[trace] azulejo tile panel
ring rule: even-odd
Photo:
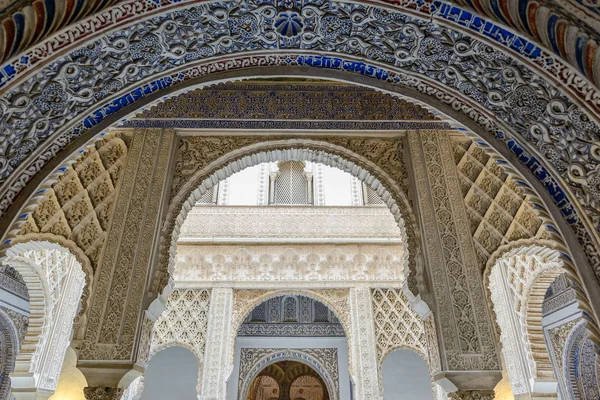
[[[2,132],[8,132],[1,150],[0,177],[4,185],[0,211],[5,211],[30,177],[71,140],[123,108],[153,93],[194,78],[216,72],[258,66],[307,66],[337,70],[370,77],[421,92],[472,120],[505,144],[544,185],[585,245],[591,241],[579,222],[581,217],[594,228],[600,225],[600,197],[595,186],[600,177],[600,157],[595,144],[600,134],[600,128],[588,115],[553,83],[532,72],[532,67],[551,68],[531,43],[511,36],[498,41],[533,60],[529,67],[465,33],[399,12],[380,7],[316,0],[282,2],[268,1],[215,2],[189,6],[157,15],[91,41],[87,46],[58,58],[4,94],[0,101]],[[26,170],[22,164],[33,151],[51,136],[53,141]],[[597,110],[599,97],[589,92],[589,110]],[[575,198],[585,213],[578,215],[572,202]],[[497,33],[484,36],[497,38]]]

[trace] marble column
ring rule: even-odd
[[[226,381],[232,369],[231,360],[232,344],[230,340],[232,327],[233,297],[233,292],[232,288],[212,288],[211,295],[203,368],[200,389],[199,400],[225,400],[226,394]]]
[[[375,332],[373,322],[372,298],[370,287],[357,287],[350,290],[351,327],[353,340],[352,359],[353,373],[355,381],[355,392],[357,400],[379,400],[382,398],[378,376],[378,366],[376,352],[376,345]]]

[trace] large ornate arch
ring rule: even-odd
[[[69,345],[73,331],[73,320],[76,316],[85,283],[85,274],[78,258],[68,249],[58,244],[47,241],[29,241],[15,243],[7,250],[2,262],[11,266],[21,275],[29,291],[29,302],[35,306],[31,307],[27,332],[23,341],[29,345],[22,348],[16,358],[15,371],[10,379],[19,381],[12,393],[17,393],[17,388],[26,392],[34,391],[51,395],[57,386],[66,350]]]
[[[506,154],[514,154],[525,164],[520,168],[528,169],[543,182],[537,188],[545,187],[566,216],[568,224],[574,228],[592,264],[597,260],[594,228],[597,220],[592,182],[597,174],[595,152],[588,142],[579,143],[574,129],[593,135],[598,129],[596,123],[596,95],[579,80],[576,85],[569,70],[534,44],[516,36],[508,43],[496,39],[491,35],[477,38],[487,43],[473,42],[468,31],[452,31],[449,17],[440,19],[423,30],[426,34],[415,36],[415,43],[434,43],[437,53],[428,54],[426,58],[442,66],[450,55],[458,59],[477,62],[482,71],[493,72],[507,84],[510,90],[501,86],[490,88],[483,83],[473,81],[456,69],[446,68],[451,73],[440,77],[440,84],[433,81],[431,76],[427,76],[427,69],[421,71],[418,64],[413,63],[410,52],[401,49],[392,57],[381,49],[369,46],[369,54],[358,56],[331,56],[316,48],[301,53],[284,44],[294,38],[286,37],[275,43],[279,49],[276,55],[253,53],[247,57],[206,63],[197,68],[190,62],[186,63],[195,71],[181,69],[175,74],[146,83],[143,89],[137,89],[118,98],[107,93],[99,93],[112,104],[92,112],[88,106],[91,101],[89,90],[85,89],[72,97],[75,110],[57,110],[55,114],[63,114],[55,122],[64,127],[55,134],[64,138],[59,141],[65,145],[88,130],[87,138],[127,111],[126,107],[141,104],[167,92],[189,84],[197,77],[206,77],[215,70],[230,70],[245,69],[252,65],[269,65],[283,68],[292,65],[350,72],[356,75],[345,74],[353,82],[370,81],[375,86],[388,86],[427,101],[473,128],[479,133],[490,138],[490,142]],[[49,68],[47,77],[59,81],[41,83],[37,105],[28,111],[51,113],[52,108],[46,102],[43,92],[61,97],[72,74],[79,76],[88,72],[72,68],[56,59],[52,66],[66,73],[69,77],[59,76]],[[370,23],[382,17],[388,25],[395,21],[403,21],[412,26],[422,26],[426,22],[418,12],[405,9],[400,14],[390,5],[391,14],[375,6],[365,7],[359,6],[352,11],[364,16],[370,13],[375,17]],[[53,145],[51,152],[46,155],[26,174],[17,173],[21,166],[10,177],[13,182],[19,182],[4,199],[3,204],[8,206],[32,173],[46,163],[47,155],[55,154],[62,146]],[[17,110],[11,104],[18,100],[30,104],[34,104],[19,94],[28,85],[25,78],[17,83],[16,77],[12,89],[5,97],[4,106],[13,120],[20,118]],[[72,116],[88,112],[83,110],[89,110],[92,114],[78,127],[72,127],[78,122],[74,118],[69,126],[64,125],[66,113]],[[443,31],[455,39],[458,46],[447,47],[434,36]],[[556,148],[554,139],[557,134],[561,137],[570,136],[574,142],[565,148]],[[115,82],[116,87],[131,88],[142,83],[137,76],[120,83]],[[257,15],[245,17],[230,10],[230,15],[216,13],[228,19],[233,24],[241,18],[258,18]],[[515,58],[493,51],[493,46],[507,46]],[[537,117],[536,121],[514,120],[519,113]],[[243,34],[233,27],[235,39],[242,45],[246,45]],[[342,13],[332,19],[341,23],[350,22]],[[522,113],[513,112],[515,103],[525,104]],[[525,82],[532,79],[542,92],[537,92]],[[271,30],[264,39],[273,38],[282,34]],[[333,13],[340,13],[347,5],[341,2]],[[145,42],[134,40],[133,48],[143,47]],[[558,128],[550,123],[557,120],[565,121]],[[555,83],[564,89],[566,95],[555,90]],[[201,16],[203,8],[210,5],[201,5],[195,9]],[[164,52],[163,57],[171,57],[174,53]],[[478,100],[484,100],[485,107],[477,104]],[[496,124],[491,117],[497,117],[501,124]],[[168,18],[170,13],[164,13],[159,18]],[[18,156],[10,165],[18,165]],[[73,53],[78,57],[83,56],[85,52]],[[535,69],[543,78],[531,73]],[[410,65],[400,68],[408,59]],[[591,271],[583,271],[588,279]],[[32,147],[36,143],[26,142],[27,146]],[[357,21],[367,24],[361,16]],[[6,182],[5,187],[7,191],[11,184]],[[292,67],[287,74],[294,75]],[[230,76],[240,75],[238,70]],[[31,114],[27,117],[33,120],[35,115]],[[93,102],[102,103],[98,97]],[[503,147],[498,144],[503,142],[508,147]],[[572,164],[581,159],[582,164]],[[588,287],[588,291],[593,292],[594,288]],[[415,13],[416,17],[406,15]],[[587,115],[581,113],[586,109]],[[184,8],[190,5],[179,5]]]
[[[599,13],[598,6],[590,2],[568,1],[559,3],[532,0],[524,2],[507,0],[496,3],[488,1],[472,3],[461,0],[447,2],[417,3],[413,1],[405,1],[401,4],[433,19],[447,21],[457,26],[475,30],[479,27],[476,12],[495,20],[494,28],[504,30],[509,33],[503,26],[508,26],[523,35],[531,37],[544,45],[547,50],[559,56],[594,83],[598,83],[597,18]],[[63,7],[54,0],[50,2],[33,2],[28,0],[14,3],[2,10],[2,24],[3,40],[0,44],[0,61],[5,61],[14,55],[12,62],[16,61],[19,52],[27,50],[31,53],[38,54],[42,48],[47,52],[55,51],[77,40],[95,30],[103,30],[114,21],[124,22],[131,18],[135,12],[151,12],[157,9],[167,9],[173,4],[165,2],[138,5],[136,1],[121,2],[121,13],[115,15],[114,1],[102,2],[95,0],[85,1],[78,6]],[[74,35],[68,35],[61,28],[77,23],[82,28]],[[493,36],[494,29],[484,31],[489,36]],[[24,65],[30,61],[20,60]],[[12,71],[8,70],[8,80]]]
[[[388,174],[373,162],[345,147],[321,140],[293,139],[265,140],[260,138],[257,143],[247,146],[238,143],[227,153],[227,146],[222,145],[217,155],[209,154],[202,158],[203,164],[196,165],[196,170],[185,179],[177,176],[173,179],[182,181],[177,193],[173,195],[162,230],[162,237],[160,263],[155,289],[158,293],[164,287],[167,276],[165,272],[171,273],[174,265],[180,228],[193,205],[209,190],[220,181],[241,170],[265,162],[288,161],[306,161],[317,162],[343,170],[355,176],[380,195],[392,213],[399,226],[401,240],[404,247],[404,266],[414,266],[414,255],[411,261],[409,252],[419,246],[418,231],[415,218],[408,199],[396,180],[392,179]],[[391,152],[378,155],[382,161],[387,160],[391,168],[399,167],[390,162],[394,154],[394,148]],[[188,149],[188,157],[197,159],[195,152]]]
[[[556,390],[552,385],[557,379],[545,341],[541,317],[541,307],[547,290],[557,277],[564,273],[572,276],[572,267],[570,258],[555,242],[542,240],[520,240],[500,248],[488,261],[485,277],[500,330],[500,339],[512,390],[515,395],[539,393],[548,390]],[[578,293],[579,300],[583,294]],[[585,300],[579,302],[585,304]]]

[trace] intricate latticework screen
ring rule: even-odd
[[[291,161],[279,163],[279,173],[275,182],[275,196],[274,200],[275,204],[284,204],[293,205],[308,204],[308,186],[307,179],[304,173],[305,164],[302,162]]]
[[[415,311],[411,307],[409,300],[403,294],[400,289],[375,289],[372,291],[373,299],[373,307],[376,341],[378,359],[381,364],[383,358],[393,349],[402,348],[410,348],[428,360],[427,341],[423,322]]]
[[[170,296],[168,300],[166,309],[159,317],[154,327],[154,331],[151,348],[150,352],[151,356],[163,349],[171,346],[178,345],[188,348],[195,353],[198,358],[202,359],[204,352],[206,337],[210,299],[210,290],[205,289],[197,290],[188,289],[190,290],[175,290]]]

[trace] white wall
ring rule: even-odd
[[[141,400],[197,400],[196,386],[198,381],[198,376],[199,370],[198,363],[193,353],[186,348],[175,346],[161,351],[152,357],[146,370],[145,377],[145,385]]]
[[[409,350],[397,350],[388,355],[384,360],[382,371],[383,376],[384,396],[384,400],[433,400],[432,387],[430,379],[430,374],[427,366],[423,359],[415,353]]]

